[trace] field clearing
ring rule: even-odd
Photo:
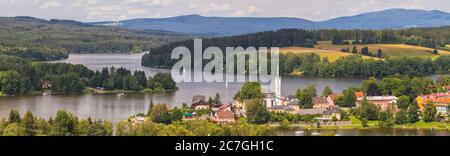
[[[296,47],[287,47],[283,48],[280,48],[280,53],[284,54],[289,53],[297,53],[295,54],[303,53],[305,54],[314,53],[319,55],[322,60],[324,57],[328,57],[329,62],[333,62],[342,57],[348,56],[350,55],[354,55],[354,54],[337,51],[329,50],[318,49],[314,48]],[[379,58],[364,56],[363,55],[363,59],[379,59]]]
[[[434,59],[442,55],[450,55],[450,51],[440,50],[439,49],[438,55],[433,54],[432,52],[434,49],[423,47],[411,45],[401,44],[376,44],[354,45],[332,45],[330,41],[319,41],[317,45],[315,45],[314,49],[321,49],[335,51],[339,51],[344,48],[348,48],[352,50],[355,45],[358,51],[359,51],[364,47],[368,47],[370,52],[374,54],[376,54],[379,48],[380,49],[381,49],[386,56],[391,58],[400,57],[415,57],[430,58]]]

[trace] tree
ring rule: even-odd
[[[328,86],[326,86],[323,91],[322,95],[323,97],[327,97],[332,94],[333,94],[333,93],[332,89]]]
[[[9,124],[13,123],[17,123],[19,124],[21,120],[20,116],[18,111],[14,110],[11,110],[9,116],[8,124],[9,122]]]
[[[214,103],[217,104],[221,104],[222,102],[221,103],[221,98],[219,93],[216,93],[215,97],[214,98]]]
[[[380,107],[376,105],[369,103],[369,102],[365,97],[361,102],[360,106],[355,110],[356,115],[361,119],[366,118],[364,119],[371,120],[377,120],[379,115],[380,109]]]
[[[74,116],[71,114],[61,110],[62,111],[58,111],[55,118],[52,122],[51,125],[52,125],[51,130],[51,135],[56,136],[71,136],[75,134],[76,126],[78,123],[78,119]]]
[[[360,118],[362,127],[367,127],[368,126],[368,122],[367,118],[363,117],[361,120]]]
[[[406,110],[404,109],[400,109],[397,113],[395,119],[395,123],[398,124],[403,124],[408,123],[408,115]]]
[[[150,113],[150,117],[153,122],[158,123],[168,124],[172,123],[172,118],[169,109],[166,104],[157,104],[152,108]]]
[[[430,101],[428,101],[424,109],[423,118],[424,121],[427,122],[432,122],[436,121],[436,117],[437,111],[435,105]]]
[[[410,100],[408,96],[402,95],[404,96],[400,96],[398,99],[396,104],[399,109],[407,110],[410,105]]]
[[[3,132],[3,136],[23,136],[25,135],[24,131],[26,130],[17,123],[12,123],[10,124],[4,128]]]
[[[299,105],[303,107],[304,108],[311,108],[313,107],[312,98],[317,96],[317,92],[315,87],[313,86],[309,86],[303,90],[299,92],[300,94],[301,95],[296,98],[299,100]]]
[[[364,91],[367,96],[380,96],[381,94],[381,90],[379,88],[375,78],[371,78],[367,80],[365,80],[363,81],[361,86],[363,91]]]
[[[71,72],[70,73],[59,75],[54,76],[52,79],[52,88],[51,88],[53,93],[61,94],[65,95],[66,94],[80,94],[84,91],[85,87],[85,85],[81,82],[83,82],[80,77],[79,74]]]
[[[340,106],[343,107],[354,107],[355,105],[355,103],[357,99],[355,93],[356,92],[352,89],[348,89],[344,91],[344,95],[342,96],[342,102],[341,102]],[[339,100],[337,101],[341,101],[341,100]]]
[[[27,111],[24,116],[21,122],[21,123],[25,129],[25,130],[24,134],[27,136],[34,136],[36,132],[35,133],[36,129],[36,120],[32,113],[29,111]]]
[[[361,48],[361,55],[369,56],[370,55],[369,48],[367,47],[363,47],[365,48]]]
[[[270,114],[263,102],[263,100],[259,99],[253,99],[245,101],[247,109],[246,111],[247,117],[247,121],[248,123],[259,124],[264,124],[268,122],[270,118]]]
[[[344,37],[340,34],[335,34],[332,38],[332,44],[335,45],[340,45],[344,43]]]
[[[413,104],[409,107],[407,114],[408,114],[408,122],[411,123],[415,123],[419,121],[420,120],[419,109],[418,105],[415,103]]]
[[[383,53],[381,49],[378,49],[376,57],[381,58],[383,58]]]
[[[440,53],[437,51],[439,50],[435,49],[431,52],[436,55]]]
[[[382,127],[386,127],[388,128],[393,126],[395,122],[393,114],[391,109],[388,108],[388,109],[379,113],[378,119],[380,120],[379,122],[379,126]]]
[[[352,50],[353,55],[354,54],[357,54],[358,52],[357,48],[356,47],[355,45]]]
[[[237,93],[235,97],[240,97],[241,100],[245,100],[254,99],[262,98],[261,87],[260,83],[256,82],[245,82],[244,84]]]

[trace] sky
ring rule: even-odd
[[[89,22],[91,21],[120,20],[136,18],[159,18],[193,14],[197,14],[205,16],[242,17],[293,17],[302,18],[315,21],[320,21],[343,16],[349,16],[367,12],[383,10],[393,8],[415,9],[428,10],[438,10],[450,12],[450,0],[0,0],[0,16],[31,16],[46,19],[68,19]]]

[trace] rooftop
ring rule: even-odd
[[[328,109],[303,109],[299,110],[297,114],[302,115],[312,115],[319,114],[323,114],[323,112],[324,112]]]
[[[357,100],[361,101],[362,100],[365,98],[370,101],[388,101],[393,100],[397,100],[399,99],[395,96],[369,96],[365,97],[359,97]]]
[[[219,118],[233,118],[235,117],[235,113],[231,111],[218,111],[220,112],[216,112],[216,116]]]

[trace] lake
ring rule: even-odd
[[[227,85],[224,83],[178,83],[179,91],[168,93],[155,93],[153,94],[139,93],[128,94],[122,97],[118,97],[114,94],[105,94],[103,95],[93,94],[62,96],[30,96],[0,97],[0,118],[4,118],[8,117],[10,110],[17,110],[22,114],[29,110],[39,117],[48,118],[52,116],[59,110],[65,110],[83,118],[91,117],[97,119],[105,119],[116,123],[138,113],[143,113],[147,111],[150,102],[159,103],[165,103],[173,107],[180,107],[182,103],[186,103],[190,104],[194,95],[204,95],[213,97],[218,92],[221,96],[223,102],[232,102],[233,95],[241,88],[242,83],[231,83]],[[75,64],[82,64],[93,70],[99,70],[105,67],[124,67],[133,70],[140,70],[145,71],[148,76],[154,75],[159,72],[169,72],[169,70],[144,67],[140,65],[141,57],[144,54],[71,54],[68,59],[59,61],[51,61],[54,62],[63,62]],[[298,88],[303,88],[311,85],[315,85],[319,95],[325,86],[330,86],[334,92],[339,92],[351,86],[359,86],[363,79],[349,78],[305,78],[285,76],[282,79],[282,93],[284,96],[293,95]]]

